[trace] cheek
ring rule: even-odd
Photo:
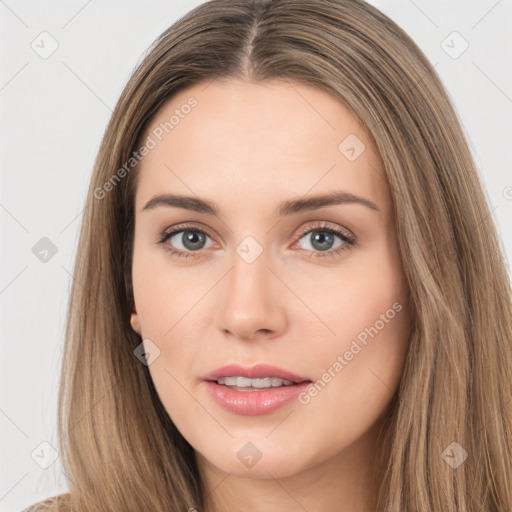
[[[147,247],[136,243],[134,252],[132,270],[133,292],[143,336],[154,340],[157,344],[163,340],[173,336],[173,331],[179,328],[182,322],[187,322],[189,314],[193,316],[195,306],[208,291],[211,286],[212,276],[207,276],[198,272],[192,267],[174,267],[170,260],[171,256],[163,248]]]
[[[194,402],[186,390],[193,373],[194,363],[201,351],[201,341],[205,337],[195,333],[207,320],[208,314],[205,310],[202,300],[211,287],[212,278],[193,270],[192,268],[172,268],[165,250],[157,251],[136,245],[133,260],[132,275],[134,296],[141,327],[142,338],[151,340],[159,349],[159,355],[148,367],[160,399],[173,420],[178,420],[181,424],[190,413],[194,416]]]
[[[326,318],[336,332],[334,343],[322,351],[318,380],[308,396],[304,396],[303,404],[307,402],[311,415],[319,414],[328,407],[333,418],[340,421],[350,413],[351,421],[346,425],[355,435],[362,428],[371,424],[386,408],[400,380],[407,351],[411,320],[408,302],[408,289],[400,266],[392,259],[383,259],[380,265],[366,267],[365,271],[346,279],[343,292],[337,294],[337,302]]]
[[[299,399],[303,411],[296,417],[309,418],[300,425],[305,438],[317,436],[319,430],[330,442],[326,445],[322,444],[316,457],[328,456],[333,446],[340,447],[350,445],[372,426],[385,411],[399,383],[403,370],[409,338],[410,319],[406,301],[394,300],[397,296],[377,293],[361,307],[357,317],[338,315],[338,335],[333,345],[324,343],[321,350],[317,351],[314,364],[316,369],[315,381]]]
[[[151,363],[148,368],[158,395],[171,419],[184,429],[189,429],[194,426],[187,423],[202,414],[200,410],[194,410],[196,403],[185,389],[188,385],[187,381],[190,377],[190,369],[198,350],[193,333],[194,323],[190,321],[195,311],[194,306],[200,298],[199,294],[204,287],[203,295],[207,290],[206,285],[179,269],[172,270],[166,252],[142,248],[136,245],[134,251],[132,271],[133,292],[141,327],[141,335],[144,340],[150,340],[159,348],[158,356]]]
[[[408,303],[408,287],[396,253],[385,252],[369,261],[360,261],[350,271],[346,270],[333,280],[329,291],[318,294],[318,308],[323,302],[322,319],[334,333],[331,337],[325,336],[317,353],[317,383],[310,396],[304,397],[304,402],[316,402],[312,409],[319,405],[319,411],[328,404],[333,404],[333,411],[343,415],[344,411],[352,411],[365,417],[366,412],[374,417],[387,404],[394,391],[402,373],[409,338],[411,318]]]
[[[406,310],[408,295],[408,288],[398,256],[392,249],[384,245],[377,250],[359,255],[330,275],[328,280],[317,280],[317,286],[306,295],[308,304],[328,329],[322,329],[325,333],[322,338],[334,344],[339,351],[348,349],[352,340],[358,339],[364,342],[375,330],[389,333],[401,331],[400,325],[408,323],[408,314]],[[308,290],[303,289],[305,295]]]

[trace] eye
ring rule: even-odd
[[[335,256],[349,249],[355,245],[355,238],[341,228],[329,226],[325,223],[307,229],[307,231],[302,231],[298,244],[303,238],[306,242],[306,247],[301,247],[308,252],[310,257],[328,257]],[[309,245],[312,251],[308,246]]]
[[[165,248],[172,254],[178,257],[195,257],[195,253],[200,252],[201,250],[206,248],[205,243],[210,236],[204,231],[191,226],[189,227],[181,225],[169,231],[164,232],[158,242],[158,243],[165,244]]]
[[[307,247],[300,247],[307,252],[309,257],[327,257],[339,255],[341,253],[348,250],[355,245],[355,238],[347,232],[340,228],[329,226],[324,222],[301,232],[299,242],[303,239],[310,245],[311,249]],[[163,244],[168,251],[173,255],[177,257],[197,257],[202,250],[212,246],[205,245],[208,239],[212,240],[210,236],[205,231],[193,226],[179,225],[170,230],[163,233],[158,241],[159,244]]]

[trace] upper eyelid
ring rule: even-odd
[[[164,235],[173,236],[180,232],[189,230],[192,231],[198,231],[203,232],[211,238],[214,238],[208,229],[202,226],[200,227],[194,224],[184,223],[186,224],[179,224],[170,228],[164,230],[162,234]]]
[[[299,230],[298,233],[301,237],[307,233],[311,231],[319,230],[317,231],[326,230],[341,231],[345,235],[351,238],[355,238],[355,235],[352,234],[352,232],[343,226],[338,225],[335,227],[332,226],[333,223],[329,223],[326,221],[311,221],[316,222],[322,224],[320,225],[307,226],[303,229]],[[344,233],[343,232],[348,232]]]

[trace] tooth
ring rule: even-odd
[[[252,379],[244,377],[239,377],[241,376],[237,377],[236,378],[236,384],[233,385],[236,385],[238,387],[251,387],[251,383]]]
[[[221,377],[217,379],[218,384],[229,386],[234,386],[242,388],[250,388],[250,387],[262,389],[264,388],[288,386],[295,384],[291,381],[274,377],[269,377],[252,379],[240,376],[228,376],[226,377]]]
[[[232,386],[236,385],[236,383],[237,377],[222,377],[218,379],[218,383],[221,384],[223,384],[227,386]]]
[[[258,378],[256,379],[252,379],[252,387],[257,388],[263,388],[270,387],[271,385],[271,379],[269,378]]]

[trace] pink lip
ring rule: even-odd
[[[241,415],[253,416],[270,413],[284,406],[294,400],[312,381],[275,366],[263,364],[259,364],[249,368],[234,364],[217,369],[203,377],[205,384],[210,395],[217,404],[226,410]],[[216,380],[224,376],[240,376],[251,378],[275,377],[292,381],[294,385],[255,391],[239,391],[217,384]]]

